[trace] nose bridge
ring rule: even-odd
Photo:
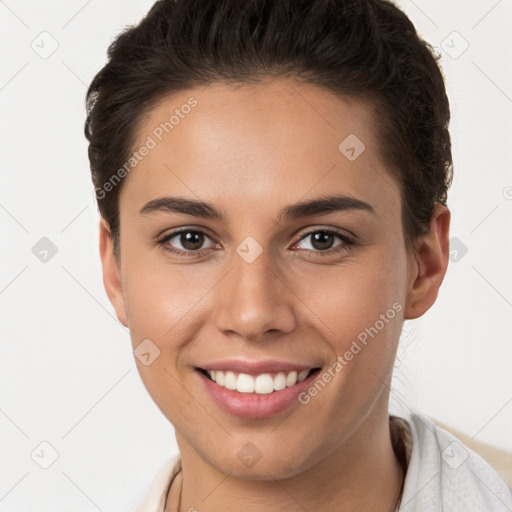
[[[220,288],[217,306],[217,325],[220,330],[237,332],[241,337],[248,339],[256,339],[271,330],[275,331],[290,332],[294,327],[295,320],[289,293],[282,278],[279,274],[278,266],[271,261],[271,255],[252,240],[246,240],[238,246],[236,251],[233,255],[231,270],[226,276],[227,281]]]

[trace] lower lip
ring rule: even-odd
[[[265,418],[273,416],[285,411],[294,403],[298,403],[298,398],[299,394],[306,390],[310,384],[311,380],[315,378],[319,371],[311,372],[306,379],[290,387],[267,394],[242,393],[225,388],[220,386],[206,376],[201,371],[197,370],[196,371],[216,404],[225,411],[235,416],[252,419]]]

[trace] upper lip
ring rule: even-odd
[[[319,365],[311,364],[297,363],[288,361],[276,360],[266,360],[254,361],[238,359],[226,359],[209,363],[205,363],[198,368],[205,370],[210,370],[231,371],[235,373],[241,373],[257,375],[259,374],[284,371],[285,372],[308,370],[319,367]]]

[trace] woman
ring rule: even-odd
[[[403,321],[420,317],[433,305],[447,268],[450,213],[446,203],[452,168],[448,104],[442,75],[429,45],[420,39],[410,21],[393,3],[383,0],[178,0],[157,2],[140,24],[121,33],[109,50],[109,61],[89,86],[86,130],[92,174],[101,215],[100,246],[105,288],[120,321],[129,328],[139,371],[149,394],[174,427],[180,453],[168,462],[139,510],[177,511],[428,510],[511,510],[511,489],[480,456],[419,412],[402,419],[388,414],[389,387]]]

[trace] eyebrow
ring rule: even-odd
[[[317,215],[325,215],[332,212],[341,211],[360,210],[369,212],[375,215],[375,211],[372,205],[364,201],[352,197],[341,195],[335,196],[328,196],[317,198],[312,200],[299,202],[285,207],[281,212],[278,218],[278,222]],[[209,203],[180,197],[169,197],[155,199],[150,201],[143,206],[140,211],[140,215],[145,215],[158,212],[170,212],[179,213],[220,221],[224,221],[225,217],[224,213],[213,205]]]

